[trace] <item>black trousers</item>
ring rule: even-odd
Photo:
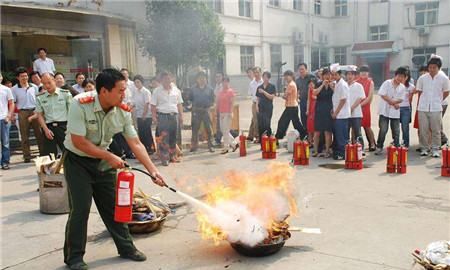
[[[306,135],[306,131],[302,124],[301,124],[299,116],[298,108],[297,106],[295,107],[286,107],[280,118],[278,122],[278,126],[277,130],[276,135],[275,135],[277,139],[281,139],[285,137],[286,136],[286,132],[288,128],[291,121],[292,121],[294,127],[299,133],[301,138],[304,138]]]
[[[54,136],[52,140],[48,139],[44,133],[44,155],[48,155],[52,153],[56,156],[57,156],[58,152],[58,147],[60,148],[62,153],[65,150],[64,143],[66,132],[67,126],[67,122],[52,122],[54,123],[49,123],[48,122],[47,127],[53,132]]]
[[[258,119],[259,137],[261,138],[262,135],[265,131],[268,136],[272,135],[271,122],[273,111],[273,107],[269,108],[261,107],[259,107]]]
[[[136,250],[129,232],[127,224],[114,222],[114,218],[116,175],[117,171],[112,169],[105,171],[101,171],[100,169],[105,161],[92,158],[79,156],[67,150],[64,162],[64,172],[68,187],[69,204],[70,210],[65,232],[64,255],[64,262],[69,265],[82,261],[84,257],[87,238],[87,229],[92,200],[93,198],[103,222],[114,241],[119,254],[130,253]]]
[[[154,147],[154,142],[151,128],[152,124],[152,118],[137,118],[138,135],[140,140],[146,148],[147,152],[152,153],[155,151]]]
[[[133,154],[130,147],[128,145],[125,138],[122,134],[123,133],[118,133],[113,136],[113,141],[110,146],[109,149],[110,147],[111,152],[120,157],[124,156],[122,155],[130,156]]]
[[[198,144],[198,135],[201,124],[203,123],[205,130],[206,128],[207,135],[208,147],[212,146],[211,138],[212,138],[211,124],[211,120],[209,114],[209,109],[203,109],[193,108],[192,111],[191,123],[192,129],[192,136],[191,140],[192,148],[197,148]]]

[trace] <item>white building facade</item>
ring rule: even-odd
[[[407,65],[414,71],[424,64],[431,53],[439,54],[444,58],[443,67],[447,73],[450,60],[450,18],[447,14],[450,10],[450,0],[432,0],[396,1],[377,0],[367,1],[345,0],[210,0],[210,5],[216,11],[225,30],[225,43],[226,51],[222,66],[223,71],[233,79],[235,86],[245,93],[245,86],[248,82],[245,69],[252,66],[259,66],[264,70],[270,70],[274,76],[279,72],[279,63],[285,63],[283,70],[289,69],[294,70],[299,63],[306,62],[310,70],[316,70],[320,67],[335,62],[346,64],[368,64],[377,85],[389,77],[398,66]]]

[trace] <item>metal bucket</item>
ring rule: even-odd
[[[40,212],[47,214],[64,214],[69,212],[69,207],[67,187],[67,183],[64,174],[52,174],[38,173],[39,179],[39,190]]]

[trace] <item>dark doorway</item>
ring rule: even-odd
[[[384,81],[384,75],[385,73],[384,68],[385,70],[384,63],[382,62],[370,62],[368,63],[370,70],[371,76],[374,82],[375,87],[378,88],[379,88]]]

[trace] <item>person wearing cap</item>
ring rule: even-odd
[[[376,151],[376,145],[374,133],[371,127],[371,104],[373,100],[374,88],[374,84],[373,80],[369,76],[369,67],[366,65],[364,65],[359,68],[359,76],[357,80],[363,87],[365,94],[366,98],[361,102],[361,107],[363,116],[361,121],[361,125],[364,129],[368,143],[368,147],[369,151]]]
[[[440,56],[432,54],[427,64],[428,69],[428,73],[421,76],[417,82],[416,90],[421,93],[418,106],[419,124],[419,131],[420,135],[419,139],[421,151],[421,156],[426,156],[430,154],[434,157],[438,158],[440,155],[439,151],[441,143],[442,110],[442,104],[449,94],[450,88],[449,78],[444,73],[439,71],[442,65],[442,59]],[[431,145],[429,140],[431,136]]]
[[[291,121],[294,127],[299,133],[301,138],[305,137],[307,133],[304,127],[301,123],[299,116],[298,99],[297,87],[294,80],[295,76],[293,71],[289,70],[284,72],[284,79],[286,83],[286,90],[284,95],[285,103],[285,109],[282,114],[278,122],[277,132],[275,136],[277,140],[284,138],[287,130]]]
[[[69,109],[67,129],[67,135],[64,143],[66,150],[64,165],[64,174],[67,182],[70,205],[70,210],[66,228],[64,248],[64,261],[71,270],[84,270],[89,268],[83,259],[86,249],[88,219],[93,198],[103,222],[113,239],[120,257],[135,261],[146,261],[146,256],[135,247],[127,223],[119,223],[114,220],[114,209],[116,194],[117,169],[125,168],[125,161],[107,150],[114,134],[123,133],[130,147],[139,161],[154,178],[154,183],[160,186],[166,186],[164,180],[149,157],[145,148],[140,141],[133,125],[129,107],[123,102],[125,94],[126,84],[124,76],[117,69],[105,69],[96,76],[96,90],[80,94],[75,97]]]
[[[204,71],[200,71],[196,76],[196,84],[190,92],[190,99],[192,103],[192,111],[191,124],[192,128],[191,147],[190,152],[196,152],[198,147],[198,143],[199,131],[202,124],[206,131],[207,137],[207,141],[209,152],[214,152],[212,145],[212,136],[211,121],[209,113],[211,107],[214,103],[215,97],[214,91],[207,83],[207,75]]]
[[[394,78],[386,80],[381,86],[377,94],[381,97],[378,108],[379,110],[379,132],[377,140],[377,150],[375,151],[375,155],[382,155],[386,135],[390,125],[394,145],[398,147],[400,144],[400,104],[403,100],[405,96],[405,88],[404,83],[408,75],[408,70],[404,67],[399,67],[395,72]]]
[[[348,122],[351,115],[351,108],[349,100],[349,87],[346,81],[341,78],[341,72],[340,65],[337,63],[331,65],[330,68],[332,76],[335,82],[331,85],[333,90],[333,94],[332,98],[333,108],[331,112],[331,115],[334,120],[334,139],[333,158],[336,160],[343,160],[345,157],[345,146],[349,140],[348,131]]]
[[[356,66],[351,66],[349,70],[346,73],[347,82],[349,86],[349,103],[351,107],[351,115],[349,119],[349,131],[351,128],[351,133],[352,143],[357,141],[363,145],[361,133],[361,122],[363,116],[361,106],[361,102],[366,98],[363,86],[355,80],[359,73]]]
[[[44,134],[44,155],[48,155],[52,153],[57,157],[58,151],[57,146],[62,151],[64,151],[64,143],[67,126],[67,119],[69,107],[72,101],[72,96],[68,90],[57,88],[54,76],[46,72],[42,77],[43,86],[47,90],[42,93],[37,95],[36,100],[36,112],[38,120]]]

